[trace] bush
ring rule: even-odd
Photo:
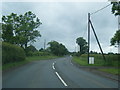
[[[7,63],[20,61],[25,60],[25,53],[23,49],[21,47],[14,45],[4,42],[2,44],[2,63],[5,64]]]
[[[27,51],[27,56],[47,56],[52,55],[52,54],[46,51],[41,52],[43,51],[34,51],[36,52],[29,51],[28,53]]]

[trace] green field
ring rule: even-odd
[[[37,56],[25,57],[27,58],[23,61],[16,62],[4,64],[2,67],[2,70],[8,70],[8,69],[17,67],[28,63],[36,60],[44,60],[51,59],[58,58],[58,56],[48,55],[50,56]]]
[[[120,69],[116,68],[116,70],[114,67],[119,67],[120,65],[120,61],[118,61],[119,59],[118,60],[119,56],[120,55],[105,55],[106,59],[106,61],[103,60],[102,55],[98,54],[97,55],[95,54],[89,55],[93,57],[94,57],[95,61],[94,64],[88,64],[87,55],[88,54],[85,54],[79,57],[73,56],[73,60],[72,61],[77,63],[82,66],[99,66],[97,67],[103,66],[107,68],[103,69],[98,69],[98,70],[109,73],[113,74],[117,74],[118,75],[119,74],[120,75],[118,71],[119,70],[120,72]],[[113,67],[112,69],[106,67]]]
[[[73,58],[73,62],[74,61],[81,65],[92,66],[109,66],[116,67],[120,66],[120,62],[118,60],[119,55],[105,55],[106,59],[106,61],[104,61],[102,55],[100,54],[92,54],[89,56],[94,57],[94,64],[88,64],[87,55],[88,54],[84,54],[79,57],[74,56]]]
[[[103,66],[104,64],[104,62],[96,61],[95,60],[95,64],[88,64],[88,62],[87,58],[79,57],[73,57],[73,61],[79,64],[79,65],[86,66]]]

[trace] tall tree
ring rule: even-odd
[[[6,42],[13,43],[13,36],[14,38],[13,33],[13,29],[14,31],[13,26],[13,22],[11,14],[10,16],[5,17],[4,15],[2,18],[2,22],[3,20],[2,27],[2,31],[3,35],[2,33],[2,39]]]
[[[62,44],[57,42],[58,41],[52,41],[48,43],[50,46],[49,48],[51,52],[52,53],[58,56],[66,55],[68,52],[67,48]]]
[[[26,48],[29,42],[35,42],[35,38],[38,37],[40,37],[41,36],[38,30],[37,29],[42,23],[40,21],[36,16],[37,15],[33,14],[30,10],[29,12],[27,12],[23,15],[19,15],[12,13],[11,15],[7,16],[3,16],[2,18],[2,22],[3,28],[2,26],[3,32],[2,31],[3,35],[3,40],[9,42],[10,40],[12,44],[13,43],[21,46],[22,47]]]
[[[76,39],[76,43],[79,45],[80,49],[80,53],[83,54],[87,52],[87,47],[88,49],[87,44],[87,43],[85,39],[82,38],[84,37],[80,37]]]
[[[116,2],[111,2],[112,5],[113,3],[112,8],[112,12],[115,16],[120,15],[120,1]]]
[[[111,45],[118,45],[119,47],[120,43],[120,30],[117,30],[113,37],[111,39]]]

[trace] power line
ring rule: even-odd
[[[92,15],[106,8],[111,5],[111,3],[98,10],[90,14],[91,15]]]

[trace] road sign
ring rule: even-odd
[[[94,57],[89,57],[89,64],[94,64]]]

